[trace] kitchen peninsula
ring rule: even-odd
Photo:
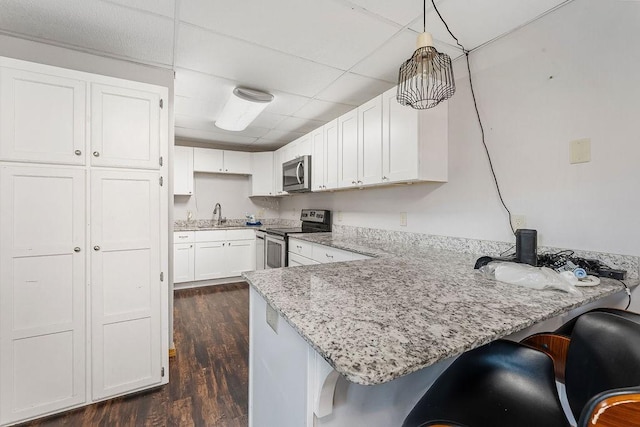
[[[606,279],[598,286],[581,289],[583,295],[577,296],[553,290],[533,290],[488,280],[472,268],[477,255],[369,239],[356,239],[326,232],[307,235],[296,235],[297,239],[370,256],[374,259],[252,272],[243,274],[250,284],[250,425],[313,426],[344,426],[353,425],[384,426],[400,425],[404,417],[436,377],[461,353],[499,338],[519,339],[534,332],[553,329],[566,318],[596,305],[624,306],[626,299],[622,284]]]

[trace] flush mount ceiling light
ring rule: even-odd
[[[451,59],[447,54],[438,52],[433,45],[432,35],[426,31],[426,0],[424,0],[424,10],[423,33],[418,36],[416,49],[411,58],[402,64],[399,70],[399,74],[396,99],[401,105],[410,106],[415,109],[426,109],[434,107],[443,101],[451,97],[455,92],[455,84]]]
[[[216,127],[230,131],[242,131],[261,113],[274,98],[272,94],[248,88],[236,87],[231,96],[225,105],[223,111],[215,122]]]

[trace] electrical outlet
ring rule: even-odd
[[[336,219],[338,222],[342,222],[343,218],[342,211],[338,211],[336,215]]]
[[[400,215],[400,226],[407,226],[407,213],[405,212],[401,212]]]
[[[265,213],[264,209],[259,209],[257,212],[257,217],[260,218],[264,218],[265,214]]]
[[[526,227],[526,217],[523,215],[512,215],[511,217],[511,221],[513,229],[516,230],[521,229],[525,229]]]
[[[570,142],[570,164],[585,163],[591,161],[591,140],[587,138],[583,139],[575,140]]]

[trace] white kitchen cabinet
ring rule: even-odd
[[[80,165],[85,163],[85,143],[86,109],[85,99],[86,83],[82,80],[11,68],[1,68],[0,73],[0,135],[0,160]]]
[[[320,263],[327,263],[349,261],[353,260],[353,253],[348,251],[343,250],[323,245],[314,244],[313,253],[312,259]]]
[[[195,232],[191,231],[186,232],[174,232],[173,265],[173,280],[174,284],[194,281],[195,275],[195,248],[194,244],[195,240]]]
[[[339,249],[328,246],[293,238],[290,238],[288,245],[288,257],[289,261],[288,266],[311,265],[323,263],[327,263],[360,260],[369,259],[370,257],[365,255],[349,251]]]
[[[148,172],[93,170],[91,174],[91,271],[92,293],[92,368],[93,399],[100,399],[116,395],[131,390],[144,388],[161,383],[161,315],[160,304],[161,292],[159,279],[161,270],[160,255],[160,196],[159,173]]]
[[[429,110],[416,110],[400,105],[396,100],[396,89],[392,89],[382,94],[383,108],[383,158],[382,182],[387,183],[421,181],[438,181],[443,182],[447,181],[448,151],[448,110],[446,102]]]
[[[195,247],[195,270],[194,279],[197,281],[239,276],[245,271],[255,270],[255,232],[250,229],[241,229],[239,230],[217,230],[195,231],[196,242]]]
[[[192,195],[194,186],[194,171],[193,167],[194,155],[193,147],[175,146],[174,149],[173,163],[174,167],[174,182],[173,191],[174,195]]]
[[[326,165],[325,163],[326,153],[325,130],[324,126],[313,131],[311,135],[312,149],[312,155],[311,159],[312,165],[312,191],[322,191],[325,189],[326,173]]]
[[[85,315],[85,262],[86,258],[85,219],[85,170],[60,167],[38,167],[12,166],[5,164],[0,167],[0,225],[3,237],[0,241],[0,424],[5,424],[78,405],[86,402],[85,383],[86,338]]]
[[[274,183],[274,156],[273,152],[258,152],[256,153],[251,153],[251,192],[250,196],[275,196]]]
[[[291,267],[307,265],[313,265],[320,264],[320,263],[314,260],[297,254],[293,252],[289,252],[288,255],[288,267]]]
[[[338,188],[338,184],[339,152],[340,148],[339,143],[338,128],[339,130],[338,119],[332,121],[327,123],[323,128],[325,135],[325,142],[326,146],[325,151],[325,182],[324,189],[328,190]]]
[[[282,159],[284,155],[285,147],[283,147],[273,152],[275,153],[273,154],[274,164],[274,190],[276,195],[280,196],[289,194],[285,191],[283,191],[283,171],[282,164],[284,163]]]
[[[85,405],[93,402],[166,383],[169,375],[161,373],[168,364],[168,279],[161,279],[167,270],[167,206],[166,165],[160,166],[160,156],[168,156],[168,112],[160,103],[168,98],[166,88],[0,57],[0,235],[0,426]]]
[[[200,148],[194,148],[194,172],[217,173],[242,174],[248,175],[251,174],[251,157],[250,153],[224,150]]]
[[[353,187],[359,185],[358,178],[358,110],[353,110],[338,118],[338,188],[344,188]]]
[[[308,258],[313,258],[313,250],[314,244],[311,242],[301,240],[292,238],[289,238],[288,244],[288,248],[289,252]]]
[[[378,184],[382,182],[383,126],[382,127],[383,109],[382,97],[378,96],[358,108],[358,165],[357,169],[358,173],[357,184],[366,185]]]
[[[132,88],[91,83],[91,166],[100,166],[149,169],[160,169],[160,132],[167,132],[161,125],[161,112],[166,102],[157,91],[151,91]]]
[[[296,159],[305,155],[311,155],[312,151],[312,139],[311,132],[295,140],[284,146],[283,156],[282,159],[283,163],[292,160]]]

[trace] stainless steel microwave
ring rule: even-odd
[[[293,160],[283,163],[283,190],[287,192],[307,192],[311,191],[311,155],[305,155]]]

